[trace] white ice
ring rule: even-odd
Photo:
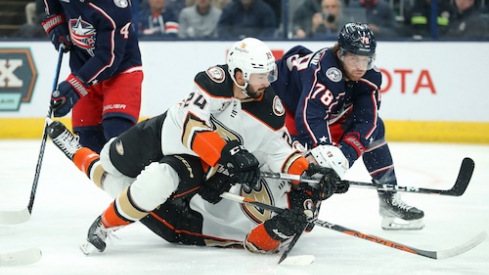
[[[446,260],[435,260],[402,251],[327,229],[316,227],[313,232],[303,235],[289,255],[313,254],[316,258],[312,265],[299,267],[276,265],[280,255],[255,255],[243,250],[229,250],[168,244],[140,224],[133,224],[116,232],[119,239],[113,239],[104,253],[87,257],[79,249],[93,220],[107,207],[111,200],[105,193],[98,189],[48,140],[31,219],[25,223],[10,226],[0,225],[0,253],[12,252],[31,247],[38,247],[43,251],[42,259],[37,263],[25,266],[5,267],[0,266],[0,274],[94,274],[217,274],[333,274],[489,274],[489,240],[485,240],[477,247],[461,255]],[[412,143],[390,143],[400,185],[447,189],[452,187],[463,157],[472,157],[477,165],[472,180],[465,194],[459,197],[406,193],[401,194],[405,201],[425,211],[425,227],[422,231],[400,232],[390,232],[381,230],[377,196],[374,190],[351,187],[347,194],[334,196],[323,204],[320,215],[321,219],[368,234],[377,236],[402,244],[426,250],[442,250],[451,248],[463,243],[482,231],[489,231],[489,145],[459,145]],[[0,211],[24,209],[28,203],[41,140],[2,140],[0,144]],[[357,163],[348,174],[349,179],[370,181],[363,165]]]

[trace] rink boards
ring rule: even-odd
[[[468,143],[489,143],[489,104],[486,99],[489,91],[484,82],[487,76],[486,64],[489,64],[489,55],[480,54],[489,46],[489,42],[379,42],[376,63],[383,76],[383,83],[381,87],[382,99],[380,114],[386,123],[388,141],[422,141]],[[43,124],[50,98],[56,63],[57,53],[49,42],[0,42],[0,138],[41,138]],[[140,43],[143,60],[144,76],[141,118],[152,117],[165,111],[168,107],[181,101],[191,91],[194,74],[216,64],[224,64],[227,51],[232,42],[216,41],[212,42],[194,41],[177,42],[145,41]],[[293,46],[301,44],[313,50],[332,46],[334,42],[273,41],[267,42],[277,58]],[[69,74],[68,59],[66,55],[59,78],[63,79]],[[62,120],[69,124],[69,117]]]

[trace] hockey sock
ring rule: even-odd
[[[125,190],[121,192],[117,198],[111,203],[102,216],[102,221],[103,225],[107,228],[119,226],[124,226],[139,220],[149,214],[147,212],[138,208],[131,200],[130,192],[130,188],[126,188]]]
[[[119,117],[110,117],[112,118],[108,118],[104,119],[102,123],[104,136],[107,141],[114,137],[118,136],[133,126],[134,124],[133,122],[127,119]]]
[[[88,178],[94,182],[98,187],[102,189],[102,183],[106,173],[100,163],[100,156],[96,153],[87,147],[83,147],[76,152],[73,158],[74,163],[80,170],[86,174]]]
[[[85,127],[74,127],[74,131],[79,137],[79,142],[83,147],[87,147],[97,153],[101,153],[100,152],[107,141],[105,137],[101,126],[87,126]]]

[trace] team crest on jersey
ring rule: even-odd
[[[335,67],[331,67],[326,71],[326,75],[330,80],[334,82],[338,82],[341,81],[342,77],[342,73],[339,69]]]
[[[280,116],[284,115],[285,111],[285,109],[281,101],[278,96],[275,96],[273,102],[273,113],[274,111],[275,115]]]
[[[115,147],[117,153],[122,156],[123,154],[124,156],[124,148],[122,142],[122,140],[121,142],[120,140],[116,142]]]
[[[257,201],[267,204],[271,205],[275,204],[272,196],[271,195],[271,191],[269,190],[265,180],[262,177],[253,188],[243,184],[242,187],[242,196]],[[242,207],[246,214],[253,220],[258,223],[260,223],[270,219],[271,217],[271,211],[266,210],[255,206],[243,204]]]
[[[206,74],[215,82],[218,83],[222,83],[225,79],[225,73],[223,69],[219,67],[211,67],[206,70]]]
[[[126,0],[114,0],[114,3],[117,7],[122,8],[126,8],[128,5],[128,1]]]
[[[80,48],[85,50],[92,56],[94,56],[96,33],[96,29],[88,22],[81,20],[81,16],[76,19],[70,19],[69,24],[70,32],[70,36],[73,44],[74,44]]]

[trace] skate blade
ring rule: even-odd
[[[95,252],[100,252],[94,245],[87,241],[86,242],[80,245],[80,248],[83,253],[87,256],[88,256],[94,253]]]
[[[381,226],[383,230],[394,230],[392,231],[399,230],[420,230],[424,228],[424,224],[423,219],[413,220],[408,221],[399,218],[385,217],[382,220]]]

